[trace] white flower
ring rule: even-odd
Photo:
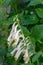
[[[30,57],[34,54],[32,52],[29,52],[30,56]]]
[[[17,45],[20,40],[20,38],[24,39],[24,36],[21,34],[20,33],[21,29],[20,31],[19,29],[15,35],[14,39],[15,41],[12,46],[13,46],[13,47]]]
[[[8,40],[9,47],[13,40],[14,40],[18,41],[17,37],[18,39],[18,35],[20,31],[19,29],[17,32],[17,28],[18,26],[15,22],[12,27],[12,29],[10,33],[10,37],[9,35]],[[16,25],[15,26],[15,24],[16,24]]]
[[[18,30],[17,31],[18,25],[17,23],[14,23],[12,27],[12,29],[10,33],[10,37],[9,35],[8,40],[9,47],[12,42],[14,39],[14,44],[11,46],[16,46],[18,43],[20,38],[23,38],[24,40],[24,36],[20,33],[22,31],[20,29]]]
[[[26,65],[29,61],[28,50],[27,48],[25,51],[24,58],[23,58],[25,62]]]
[[[17,48],[18,50],[23,48],[24,44],[23,40],[21,41],[20,42],[17,46]]]
[[[18,60],[19,57],[22,52],[24,54],[23,58],[25,62],[26,65],[29,61],[30,59],[30,58],[33,54],[30,50],[31,41],[30,43],[29,38],[30,37],[25,37],[23,33],[22,34],[21,30],[16,22],[15,21],[12,27],[12,29],[8,38],[8,42],[9,46],[10,46],[12,42],[12,47],[14,48],[13,51],[12,50],[10,54],[13,56],[14,56],[15,59],[16,60]],[[14,20],[19,21],[19,19],[17,17],[16,15],[16,17],[17,19]],[[14,54],[16,52],[15,56]],[[29,52],[28,53],[28,51],[29,51]]]
[[[15,34],[15,37],[14,38],[16,41],[20,39],[19,38],[20,33],[18,33],[22,30],[18,30]]]
[[[18,24],[16,25],[15,26],[15,35],[17,32]]]
[[[15,24],[17,23],[14,23],[12,27],[12,29],[8,38],[8,41],[9,47],[10,45],[14,39],[15,33]]]
[[[20,55],[23,51],[25,49],[19,49],[15,55],[14,57],[16,61],[17,59],[18,61],[18,59]]]
[[[16,31],[17,28],[15,28],[15,35],[14,33],[15,37],[14,35],[14,41],[15,41],[13,45],[12,44],[13,47],[17,45],[20,39],[20,38],[24,39],[24,35],[22,34],[21,33],[21,29],[17,30]],[[15,26],[17,27],[17,25]]]
[[[9,47],[10,45],[14,39],[15,34],[14,36],[12,32],[8,38],[8,43]]]
[[[27,44],[28,51],[30,49],[31,43],[29,41]]]
[[[20,42],[16,48],[11,52],[12,57],[13,56],[15,52],[23,48],[22,46],[25,44],[21,41]]]
[[[12,29],[10,33],[11,34],[13,32],[15,32],[15,25],[18,23],[14,22],[13,26],[12,24]]]

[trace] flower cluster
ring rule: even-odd
[[[32,56],[34,54],[29,51],[30,48],[31,42],[29,41],[28,37],[26,39],[23,33],[21,32],[21,29],[19,28],[19,25],[18,25],[17,20],[15,21],[14,24],[13,24],[11,32],[10,32],[10,36],[8,37],[8,44],[10,46],[11,44],[12,43],[12,46],[14,48],[13,51],[11,51],[11,53],[10,53],[11,55],[14,56],[15,59],[16,61],[18,59],[21,53],[23,53],[24,54],[23,59],[24,59],[25,63],[28,63],[30,59],[30,56]],[[16,54],[14,55],[14,53]],[[12,42],[13,42],[13,43]],[[16,52],[16,53],[15,52]]]

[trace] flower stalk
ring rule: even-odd
[[[29,41],[28,37],[26,38],[19,27],[18,23],[17,23],[19,21],[16,15],[16,22],[14,18],[14,23],[12,27],[12,29],[8,38],[8,44],[10,46],[12,42],[12,46],[14,49],[13,51],[11,51],[11,53],[10,53],[12,56],[14,56],[15,60],[18,60],[19,56],[21,55],[22,52],[25,55],[23,56],[24,61],[26,65],[29,61],[30,58],[33,54],[29,52],[30,49],[31,42]],[[30,53],[30,57],[29,57],[29,54],[28,53]],[[16,54],[14,55],[14,53]],[[13,42],[14,41],[14,42]],[[16,53],[15,53],[16,52]]]

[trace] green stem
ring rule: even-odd
[[[20,24],[20,20],[19,19],[18,24],[20,28],[22,33],[23,33],[23,32],[22,28]]]
[[[22,28],[20,24],[20,20],[18,21],[17,22],[20,28],[22,33],[23,33],[23,32]],[[15,7],[16,15],[18,11],[17,7],[17,4],[15,2]],[[17,1],[18,0],[14,1],[17,2]],[[18,16],[17,17],[18,19]]]

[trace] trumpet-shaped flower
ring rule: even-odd
[[[22,46],[25,44],[21,41],[18,45],[11,53],[12,57],[13,56],[15,52],[23,48]]]
[[[10,45],[14,39],[15,35],[15,27],[16,29],[15,24],[17,23],[14,23],[12,27],[12,29],[8,38],[8,41],[9,47]]]
[[[24,36],[18,33],[21,31],[19,29],[15,35],[14,39],[15,41],[13,45],[12,44],[13,47],[17,45],[20,40],[20,38],[24,39]]]
[[[14,39],[15,43],[14,42],[13,47],[15,45],[15,47],[18,43],[19,41],[19,37],[20,33],[19,35],[20,30],[18,30],[15,34]]]
[[[19,50],[24,44],[21,40],[17,47],[18,49]]]
[[[17,22],[14,22],[13,26],[12,26],[12,29],[8,38],[8,43],[10,47],[11,44],[12,43],[12,46],[14,48],[13,51],[11,51],[11,53],[10,53],[11,55],[14,56],[15,60],[18,60],[18,59],[21,53],[23,53],[24,54],[23,59],[24,59],[25,63],[28,63],[30,59],[30,57],[33,55],[33,53],[31,53],[31,51],[29,52],[30,49],[31,42],[29,41],[28,37],[25,37],[24,34],[21,32],[21,29],[17,27],[19,27],[18,25]],[[20,21],[18,19],[16,16],[17,20],[16,21]],[[17,53],[14,55],[15,52]],[[30,53],[28,54],[28,53]],[[13,41],[14,41],[14,42]],[[13,42],[13,43],[12,42]],[[30,54],[30,55],[29,54]],[[30,56],[30,57],[29,56]]]
[[[25,49],[19,49],[15,55],[14,57],[16,61],[17,59],[18,61],[18,59],[20,55],[23,51]]]
[[[24,58],[23,58],[25,62],[26,65],[29,61],[28,49],[25,50]]]

